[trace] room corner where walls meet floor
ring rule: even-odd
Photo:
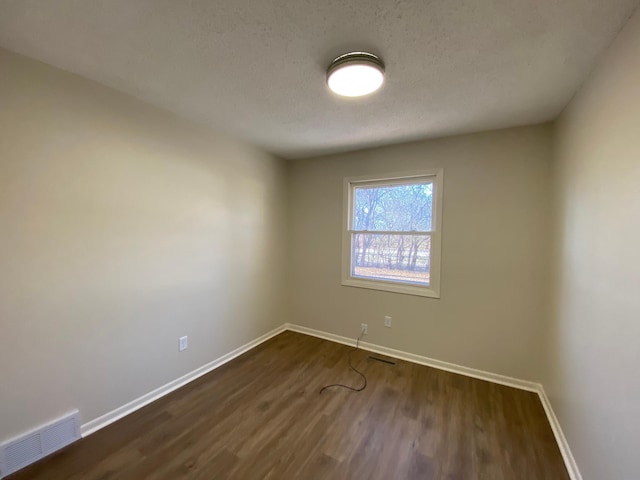
[[[83,438],[98,431],[212,371],[285,331],[295,332],[350,346],[356,346],[356,339],[350,338],[290,323],[286,323],[205,365],[120,407],[82,424],[79,430]],[[569,446],[543,387],[540,383],[517,379],[450,363],[366,342],[360,341],[358,347],[364,350],[394,358],[514,388],[536,393],[539,397],[556,440],[571,480],[583,480]],[[34,456],[33,461],[39,460],[43,456]],[[31,462],[22,465],[28,466]]]

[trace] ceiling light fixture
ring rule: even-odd
[[[375,55],[364,52],[352,52],[340,56],[333,60],[327,71],[327,84],[332,91],[339,95],[349,97],[357,97],[369,94],[379,89],[382,85],[384,81],[384,74],[385,68],[383,62]]]

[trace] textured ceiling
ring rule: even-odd
[[[639,2],[635,0],[186,0],[108,0],[96,1],[64,0],[1,0],[0,5],[0,46],[79,74],[289,158],[301,157],[416,139],[543,122],[554,118],[564,107]],[[361,99],[343,99],[330,94],[325,85],[325,69],[333,57],[351,50],[366,50],[381,56],[387,67],[387,82],[379,93]]]

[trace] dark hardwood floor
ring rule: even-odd
[[[206,479],[321,479],[564,480],[569,478],[538,395],[402,361],[394,366],[368,359],[369,352],[358,351],[353,354],[354,365],[366,374],[369,387],[359,393],[336,388],[317,394],[324,384],[339,382],[359,385],[361,378],[348,368],[348,347],[293,332],[285,332],[211,373],[56,454],[11,476],[9,480]]]

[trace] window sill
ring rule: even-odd
[[[430,287],[407,284],[402,284],[394,282],[388,282],[377,280],[370,280],[351,277],[342,280],[342,285],[346,286],[384,291],[396,293],[433,298],[440,298],[439,292]]]

